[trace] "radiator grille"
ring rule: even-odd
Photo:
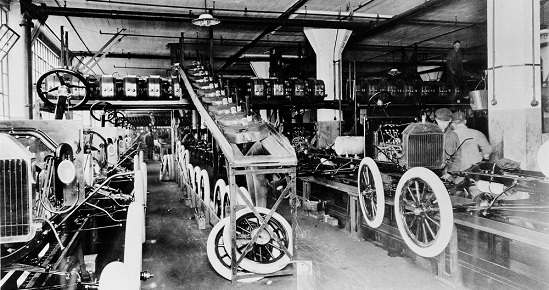
[[[416,167],[437,168],[441,168],[443,163],[444,153],[443,134],[418,134],[416,135],[409,135],[407,147],[407,163],[409,168]]]
[[[26,161],[22,159],[8,159],[4,160],[0,160],[0,214],[0,237],[9,237],[24,236],[29,234],[31,230],[31,218],[29,210],[29,203],[31,202],[29,194],[28,165]]]

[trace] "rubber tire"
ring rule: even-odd
[[[100,278],[99,285],[99,290],[130,290],[129,281],[128,270],[126,266],[123,262],[118,261],[114,261],[109,263],[104,267]]]
[[[287,255],[283,253],[283,256],[278,260],[272,263],[257,262],[246,258],[243,258],[239,266],[243,269],[250,272],[261,274],[268,274],[276,272],[284,268],[292,260]],[[287,240],[288,245],[287,249],[293,256],[293,234],[291,225],[278,213],[274,212],[270,220],[276,220],[283,228],[287,234],[288,242]],[[231,257],[231,230],[229,226],[224,228],[223,236],[225,249]],[[244,216],[244,215],[253,214],[251,208],[246,208],[238,211],[236,214],[236,220],[238,225],[238,220]],[[259,207],[255,207],[256,211],[261,214],[267,216],[271,210],[267,208]],[[241,256],[237,251],[237,259]]]
[[[210,264],[218,274],[219,274],[224,278],[231,281],[232,273],[230,264],[231,262],[230,256],[226,255],[226,251],[223,245],[223,234],[225,226],[230,223],[230,218],[228,217],[219,221],[212,229],[208,237],[207,242],[207,254]],[[263,279],[263,277],[253,277],[251,278],[239,279],[238,282],[248,283],[257,281]],[[239,269],[238,274],[241,275],[246,273]],[[219,259],[224,256],[224,261]]]
[[[190,165],[187,165],[187,170],[188,180],[187,178],[188,183],[187,183],[190,188],[194,191],[195,190],[194,185],[195,185],[195,181],[194,168],[192,164],[188,164]]]
[[[358,179],[357,177],[358,187],[358,193],[360,206],[365,222],[372,228],[378,228],[382,223],[384,217],[385,211],[385,197],[381,175],[378,167],[376,163],[373,159],[369,157],[364,157],[359,166]],[[361,193],[362,191],[361,184],[361,177],[363,173],[363,166],[367,166],[371,171],[376,192],[376,214],[373,218],[373,220],[368,219],[366,208],[366,201]]]
[[[213,196],[213,207],[210,205],[214,211],[217,217],[221,218],[221,213],[220,208],[222,205],[222,199],[224,191],[225,191],[226,185],[225,181],[222,179],[218,179],[214,187]]]
[[[251,196],[247,189],[244,187],[239,187],[239,188],[242,192],[252,204],[253,205],[254,205],[253,200],[252,201]],[[237,205],[246,205],[246,204],[243,198],[237,193]]]
[[[199,166],[195,166],[194,169],[194,187],[196,196],[200,199],[203,200],[201,196],[201,188],[200,184],[201,174],[201,169]]]
[[[210,186],[210,182],[208,172],[204,169],[202,170],[201,171],[200,185],[200,190],[203,201],[205,205],[205,206],[209,206],[210,200],[210,193],[211,191]]]
[[[454,226],[453,219],[453,213],[451,201],[448,193],[444,185],[438,176],[429,169],[421,167],[413,167],[403,174],[398,183],[395,194],[395,216],[400,234],[405,242],[412,251],[417,254],[424,257],[433,257],[444,251],[450,240]],[[400,210],[400,197],[406,183],[412,178],[419,178],[426,182],[432,189],[436,197],[439,208],[439,231],[436,238],[432,244],[426,247],[416,244],[409,235],[402,220],[403,216]]]
[[[140,276],[142,269],[142,242],[141,242],[143,226],[142,224],[144,220],[144,210],[142,205],[134,202],[129,205],[126,223],[126,228],[124,248],[124,263],[128,271],[130,289],[139,289],[141,285]]]
[[[223,219],[225,218],[225,208],[228,206],[230,206],[230,198],[229,185],[227,185],[224,190],[221,199],[221,204],[222,208],[221,210],[221,214],[220,218]]]

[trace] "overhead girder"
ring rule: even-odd
[[[424,12],[435,7],[437,5],[443,2],[449,0],[432,0],[421,4],[398,15],[391,18],[365,30],[355,32],[351,36],[348,42],[347,46],[354,44],[369,36],[371,36],[380,32],[391,28],[398,24],[402,23],[405,20],[410,20],[409,18],[416,15],[421,12]]]
[[[32,4],[31,9],[35,11],[32,15],[62,16],[69,17],[96,18],[121,19],[148,21],[173,22],[190,22],[198,16],[195,14],[168,13],[162,12],[140,11],[116,10],[108,10],[85,8],[53,7],[42,5],[40,6]],[[225,24],[241,25],[284,26],[310,27],[321,28],[337,28],[353,30],[354,29],[360,30],[367,29],[373,25],[371,21],[341,20],[319,20],[291,18],[269,18],[254,16],[227,16],[217,15],[215,16]]]
[[[222,71],[228,67],[243,54],[249,49],[255,46],[255,44],[261,40],[264,36],[276,29],[276,26],[270,24],[266,29],[253,40],[249,43],[245,45],[234,54],[221,66],[219,70]],[[308,0],[299,0],[295,3],[276,19],[283,20],[290,20],[289,18],[292,13],[296,11],[308,2]],[[304,26],[307,27],[313,27],[311,26]],[[353,28],[348,28],[351,29]]]

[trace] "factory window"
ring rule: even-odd
[[[8,92],[9,94],[8,81],[8,55],[0,62],[0,100],[1,98],[0,107],[0,120],[5,120],[9,119],[9,97]],[[0,25],[7,24],[7,12],[3,6],[0,10]]]
[[[37,79],[43,74],[52,69],[59,67],[59,56],[44,43],[40,39],[36,39],[33,43],[32,50],[32,62],[33,84],[36,83]],[[53,113],[43,112],[42,110],[41,115],[41,119],[50,120],[54,119]],[[42,104],[37,95],[35,95],[35,102]]]

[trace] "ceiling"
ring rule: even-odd
[[[314,76],[315,56],[303,32],[304,27],[349,29],[353,31],[343,53],[343,70],[346,75],[350,66],[359,78],[387,72],[392,68],[403,69],[405,64],[414,64],[439,67],[455,39],[461,40],[466,68],[472,71],[481,71],[486,65],[486,0],[382,0],[342,1],[336,6],[332,0],[225,0],[221,1],[177,0],[122,0],[118,1],[102,0],[43,0],[34,2],[33,14],[49,15],[40,31],[58,45],[61,25],[69,36],[69,50],[84,63],[98,51],[119,31],[121,39],[106,56],[91,72],[97,74],[142,75],[168,75],[170,66],[170,44],[177,46],[180,36],[184,37],[184,59],[196,59],[197,55],[209,60],[212,56],[214,70],[225,75],[253,75],[249,61],[269,61],[269,55],[274,52],[280,55],[283,76],[293,76],[297,75]],[[205,11],[205,6],[221,23],[210,28],[195,26],[190,21]],[[547,23],[548,5],[542,0],[542,24]]]

